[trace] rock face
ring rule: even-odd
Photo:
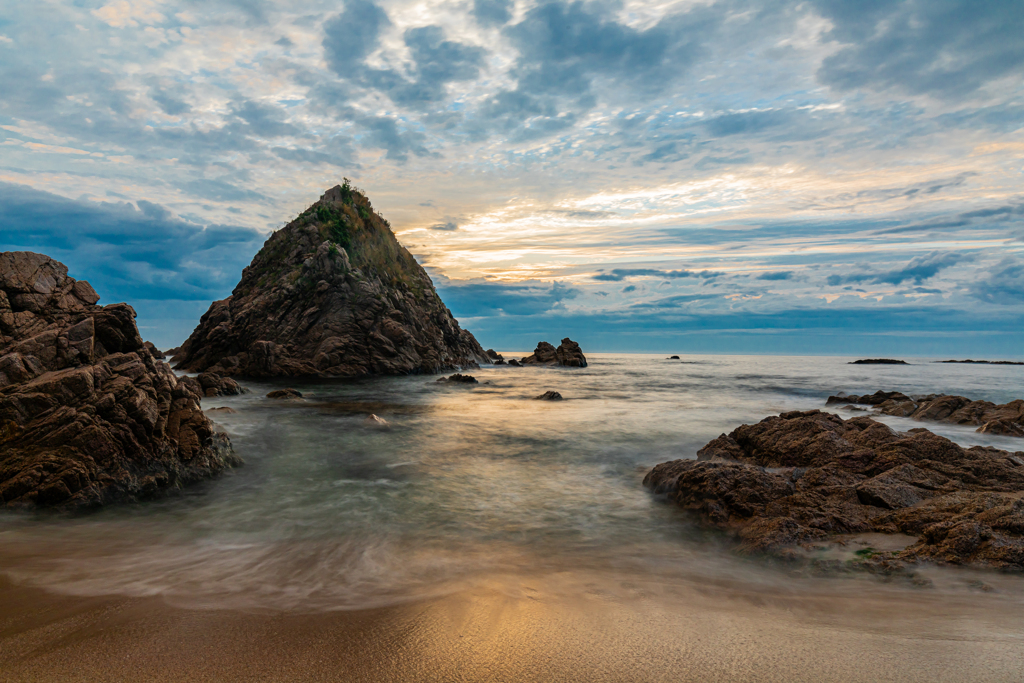
[[[744,550],[768,552],[785,556],[796,545],[824,541],[833,535],[864,532],[899,533],[917,537],[919,541],[903,550],[877,554],[875,562],[911,562],[922,560],[1024,570],[1024,453],[1010,453],[986,447],[963,448],[920,427],[902,434],[865,416],[847,420],[819,411],[783,413],[718,437],[698,452],[698,460],[678,460],[657,465],[645,478],[644,485],[697,513],[705,522],[737,534]]]
[[[46,506],[76,508],[142,498],[210,476],[240,462],[225,435],[218,434],[199,406],[199,396],[177,380],[168,365],[156,359],[138,334],[134,310],[126,304],[95,305],[99,297],[88,283],[67,277],[67,267],[43,255],[26,252],[0,253],[0,506],[19,507]]]
[[[532,355],[522,359],[521,363],[525,365],[543,365],[582,368],[587,366],[587,361],[580,348],[579,344],[565,337],[557,348],[545,341],[540,342]]]
[[[489,360],[471,333],[462,329],[439,298],[428,275],[394,236],[385,220],[373,212],[368,198],[346,184],[329,189],[319,200],[286,227],[273,234],[246,269],[230,298],[213,303],[181,350],[176,368],[197,372],[212,371],[224,376],[273,377],[278,376],[345,377],[426,373],[476,366]]]
[[[839,404],[872,405],[882,414],[910,418],[922,421],[932,421],[966,425],[979,425],[978,432],[1020,437],[1024,437],[1024,400],[1019,399],[1006,404],[999,405],[986,401],[979,401],[960,396],[934,395],[912,398],[900,392],[885,392],[879,391],[874,394],[859,396],[829,396],[827,405]]]

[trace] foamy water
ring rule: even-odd
[[[747,595],[832,595],[853,601],[867,597],[930,603],[947,611],[961,601],[1024,606],[1024,579],[1012,575],[980,574],[994,593],[978,593],[976,572],[925,569],[936,587],[923,592],[906,584],[884,584],[871,577],[807,579],[761,561],[735,557],[726,540],[699,527],[681,511],[650,496],[640,485],[645,472],[659,461],[692,456],[707,441],[742,424],[787,410],[822,408],[829,393],[898,389],[910,393],[954,393],[1001,402],[1024,396],[1024,366],[941,365],[920,360],[909,366],[852,366],[848,358],[688,356],[674,362],[662,356],[594,354],[585,370],[495,367],[473,371],[480,385],[447,387],[421,376],[338,383],[295,384],[308,398],[300,402],[267,400],[266,392],[284,385],[247,383],[253,394],[204,401],[204,407],[230,406],[237,414],[214,416],[228,431],[247,466],[157,502],[111,508],[83,517],[5,515],[0,520],[0,571],[17,582],[77,595],[159,596],[185,606],[316,611],[375,607],[448,594],[503,577],[557,576],[565,592],[585,589],[566,577],[587,575],[586,589],[626,600],[642,586],[645,594],[695,588]],[[985,444],[1024,450],[1021,440],[981,435],[966,427],[926,425],[963,445]],[[392,427],[385,432],[362,425],[370,412],[385,418]],[[562,392],[565,402],[530,400],[548,389]],[[898,430],[922,425],[898,418],[883,418]]]

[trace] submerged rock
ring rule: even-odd
[[[88,283],[68,277],[66,266],[46,256],[27,252],[0,253],[0,506],[79,508],[147,497],[210,476],[240,462],[225,435],[218,434],[199,406],[200,395],[187,383],[179,382],[167,364],[159,361],[139,335],[133,309],[126,304],[96,305],[99,297]]]
[[[669,359],[678,360],[681,358],[677,355],[673,355],[669,357]]]
[[[477,379],[471,375],[465,375],[457,373],[447,377],[443,377],[436,380],[439,383],[453,383],[474,384],[479,383]]]
[[[386,420],[374,414],[370,414],[364,419],[363,424],[368,427],[379,429],[389,429],[390,425]]]
[[[183,347],[177,368],[198,372],[212,371],[224,376],[272,377],[281,376],[343,377],[427,373],[475,366],[489,360],[471,333],[461,328],[437,294],[428,275],[392,233],[388,223],[373,211],[368,199],[347,184],[332,188],[290,224],[272,235],[242,274],[241,280],[227,299],[213,303]]]
[[[1009,436],[1024,437],[1024,400],[1019,399],[1005,404],[995,404],[991,402],[974,400],[965,397],[935,394],[912,398],[900,392],[886,392],[878,391],[873,394],[860,396],[835,395],[828,398],[826,404],[872,405],[882,414],[901,417],[909,417],[916,420],[942,422],[964,425],[979,425],[978,432]]]
[[[559,392],[553,391],[548,391],[534,398],[534,400],[559,401],[563,400],[562,396]]]
[[[698,514],[706,523],[737,534],[742,549],[786,556],[794,546],[825,541],[839,534],[872,532],[909,534],[919,540],[903,550],[873,554],[870,563],[932,561],[1024,571],[1024,453],[1014,454],[987,447],[965,448],[921,428],[902,434],[865,416],[847,420],[819,411],[786,413],[741,427],[708,443],[694,460],[678,460],[657,465],[644,479],[644,485]]]
[[[303,399],[303,394],[297,390],[290,388],[285,389],[270,391],[265,397],[272,399]]]
[[[579,344],[565,337],[561,342],[560,346],[556,348],[546,341],[540,341],[532,355],[522,359],[521,364],[526,365],[547,365],[582,368],[587,366],[587,361],[580,348]]]

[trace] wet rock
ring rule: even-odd
[[[362,421],[365,426],[377,429],[389,429],[390,425],[386,420],[374,414],[370,414]]]
[[[428,275],[392,233],[388,223],[373,211],[368,198],[346,184],[332,188],[290,224],[274,233],[249,265],[229,298],[213,303],[183,347],[176,368],[194,372],[215,372],[226,377],[344,377],[430,373],[476,366],[489,360],[471,333],[462,329],[438,296]]]
[[[839,535],[869,532],[915,536],[919,541],[901,550],[875,553],[861,563],[881,570],[893,563],[911,563],[923,560],[1024,571],[1024,466],[1024,453],[1010,453],[987,447],[963,448],[922,428],[901,434],[865,416],[845,420],[828,413],[810,411],[785,413],[719,436],[698,452],[698,460],[678,460],[659,464],[646,475],[644,485],[694,512],[707,523],[735,534],[743,550],[788,556],[794,547],[822,542]]]
[[[563,400],[562,396],[559,392],[555,391],[548,391],[543,394],[536,397],[534,400],[557,401]]]
[[[486,353],[487,357],[493,361],[503,361],[503,356],[492,349],[488,349],[485,353]]]
[[[303,399],[303,394],[297,390],[290,388],[285,389],[270,391],[265,397],[272,399]]]
[[[508,365],[512,367],[522,367],[522,365],[519,360],[515,359],[511,359],[508,361]]]
[[[237,411],[229,407],[218,407],[216,408],[212,408],[205,411],[208,414],[218,415],[225,414],[237,414]]]
[[[503,359],[499,359],[494,361],[494,365],[498,366],[505,365],[506,365],[506,363]]]
[[[199,406],[200,395],[191,384],[179,381],[166,363],[159,361],[137,332],[134,310],[126,304],[96,305],[99,297],[88,283],[68,277],[66,267],[46,256],[27,252],[0,252],[0,506],[80,508],[149,497],[216,474],[240,462],[225,435],[219,434]]]
[[[888,392],[878,391],[873,394],[860,396],[835,395],[828,398],[826,405],[843,404],[875,406],[881,414],[902,417],[909,417],[916,420],[942,422],[965,425],[980,425],[978,432],[1009,436],[1024,437],[1024,400],[1019,399],[1008,403],[999,405],[986,401],[979,401],[960,396],[942,395],[930,395],[912,398],[900,392]]]
[[[198,375],[196,379],[202,390],[204,396],[209,397],[239,395],[244,393],[248,393],[248,390],[242,387],[238,382],[231,378],[223,377],[216,373],[206,372]]]
[[[681,358],[677,355],[672,355],[674,356],[670,356],[669,359],[678,360]]]
[[[478,380],[474,377],[470,375],[465,375],[458,373],[445,377],[435,380],[439,383],[450,383],[473,384],[477,384]]]
[[[579,344],[565,337],[557,348],[545,341],[539,342],[533,354],[521,360],[522,365],[544,365],[582,368],[587,366],[587,361],[580,348]]]

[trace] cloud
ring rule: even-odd
[[[620,281],[632,277],[658,277],[670,279],[691,278],[709,279],[719,277],[721,273],[711,271],[667,270],[634,268],[632,269],[614,269],[607,273],[601,273],[594,275],[592,279],[600,281]]]
[[[890,284],[897,285],[909,280],[919,284],[936,275],[942,270],[961,263],[972,261],[977,257],[973,254],[956,252],[933,252],[927,255],[913,258],[904,267],[889,271],[878,273],[858,273],[842,275],[836,274],[828,276],[827,284],[831,286],[852,283]]]
[[[628,293],[636,291],[637,287],[634,285],[628,285],[624,287],[623,287],[621,291],[623,293]]]
[[[996,270],[989,272],[987,276],[974,282],[970,287],[971,294],[978,299],[987,303],[1008,306],[1024,304],[1024,263],[1018,260],[1007,258],[998,265]]]
[[[436,288],[446,304],[457,317],[506,316],[536,316],[545,314],[562,307],[563,302],[577,298],[581,293],[579,289],[559,282],[549,283],[534,281],[510,284],[480,280],[468,281],[451,280],[437,272],[431,272]]]
[[[1024,66],[1024,13],[1017,2],[1010,0],[978,3],[952,0],[906,0],[891,2],[864,2],[856,0],[817,0],[814,4],[820,13],[832,22],[833,29],[823,37],[843,45],[838,52],[826,58],[818,72],[820,81],[838,90],[870,89],[877,90],[895,89],[915,94],[926,94],[952,100],[970,96],[993,81],[1019,73]]]
[[[454,222],[448,221],[443,223],[439,223],[431,226],[428,228],[432,230],[447,231],[454,231],[458,230],[458,225]]]
[[[773,281],[791,280],[794,274],[793,271],[775,271],[773,272],[763,273],[757,277],[758,280]]]
[[[514,5],[513,0],[474,0],[472,12],[478,22],[484,25],[502,25],[508,22],[511,18]]]

